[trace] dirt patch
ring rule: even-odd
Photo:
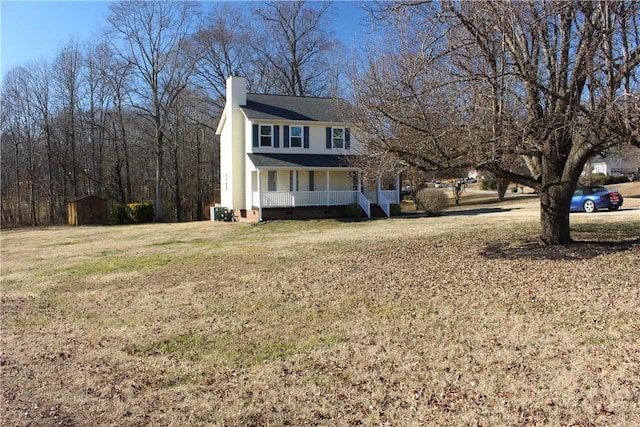
[[[1,373],[3,422],[9,425],[490,425],[639,425],[640,385],[640,298],[637,267],[640,263],[640,211],[629,208],[616,212],[572,215],[572,234],[579,243],[560,248],[537,247],[537,200],[515,200],[504,204],[468,207],[434,218],[409,218],[348,223],[337,221],[274,222],[260,225],[215,223],[157,224],[129,227],[89,227],[2,231]]]

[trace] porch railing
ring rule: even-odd
[[[398,195],[398,191],[396,190],[381,190],[379,193],[390,203],[392,203],[399,204]]]
[[[378,204],[382,209],[388,218],[391,216],[390,211],[390,203],[385,194],[382,191],[378,193]]]
[[[262,193],[262,199],[259,201],[259,192],[254,191],[252,201],[253,206],[261,206],[265,208],[303,207],[320,206],[345,206],[354,203],[358,203],[369,217],[371,216],[371,203],[375,203],[379,204],[387,216],[390,216],[390,203],[398,203],[396,190],[386,190],[378,192],[368,192],[364,193],[357,191],[320,191],[268,191]]]
[[[331,191],[327,194],[329,194],[330,205],[348,205],[353,203],[357,203],[357,194],[361,194],[357,191]]]
[[[357,202],[357,191],[273,191],[263,192],[261,204],[259,198],[259,192],[253,192],[252,204],[255,206],[261,206],[265,208],[290,207],[317,206],[327,206],[331,205],[335,206],[348,205]]]
[[[368,218],[372,217],[371,216],[371,205],[369,200],[363,193],[359,192],[357,192],[358,202],[359,206],[363,209]]]

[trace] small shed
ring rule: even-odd
[[[100,197],[92,195],[84,195],[70,199],[68,205],[68,224],[78,226],[82,225],[103,225],[107,223],[107,207],[106,200]]]

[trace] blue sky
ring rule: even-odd
[[[105,22],[109,1],[58,1],[0,0],[0,68],[3,79],[9,69],[26,63],[31,60],[37,60],[42,58],[53,59],[59,47],[63,45],[72,37],[81,43],[89,40]],[[335,22],[335,33],[349,47],[362,40],[362,19],[364,15],[360,7],[364,1],[338,1],[334,3],[339,12]]]

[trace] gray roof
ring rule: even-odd
[[[303,154],[264,154],[248,153],[249,158],[257,169],[276,168],[305,168],[309,169],[322,168],[337,168],[350,167],[349,160],[355,156],[343,155],[325,155]]]
[[[246,106],[240,107],[249,120],[286,120],[328,122],[344,123],[347,122],[340,113],[345,114],[349,105],[346,101],[330,98],[302,97],[277,95],[257,94],[247,94],[247,101]]]

